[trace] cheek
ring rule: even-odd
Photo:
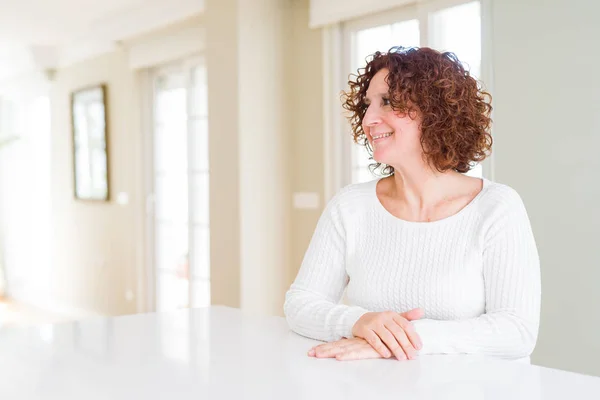
[[[397,134],[396,137],[396,141],[402,143],[403,147],[408,148],[421,148],[421,134],[418,125],[404,122],[397,125],[395,130]]]

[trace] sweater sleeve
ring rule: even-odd
[[[348,283],[349,278],[346,272],[346,234],[340,211],[340,193],[328,203],[319,220],[297,276],[286,295],[284,310],[288,324],[293,331],[301,335],[314,339],[325,341],[332,341],[352,337],[352,328],[356,322],[367,310],[360,307],[347,306],[340,303],[344,290]]]
[[[522,201],[518,194],[512,190],[497,200],[505,206],[493,215],[484,234],[483,265],[483,274],[485,289],[485,313],[476,318],[452,321],[443,321],[426,319],[413,322],[421,338],[424,346],[420,354],[478,354],[510,359],[515,359],[529,356],[535,347],[538,331],[541,295],[540,272],[538,253],[528,217]]]

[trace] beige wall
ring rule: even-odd
[[[291,209],[292,227],[290,234],[291,240],[291,263],[287,285],[291,284],[297,273],[323,207],[324,191],[323,116],[323,93],[322,48],[321,31],[317,29],[309,29],[309,0],[298,0],[293,2],[292,19],[292,31],[287,55],[289,75],[287,80],[290,109],[290,119],[291,147],[290,151],[292,192],[317,192],[321,200],[321,207],[317,210]]]
[[[211,302],[215,304],[240,307],[240,218],[239,195],[239,130],[238,37],[237,14],[237,0],[207,0],[205,17],[207,41],[206,52],[208,78],[209,124],[210,194],[210,210],[211,232],[210,244],[211,262]]]
[[[140,232],[136,212],[141,201],[137,163],[141,147],[139,129],[135,129],[139,115],[139,102],[134,72],[128,68],[126,53],[118,51],[60,70],[57,74],[51,90],[52,124],[52,247],[53,255],[52,293],[59,308],[112,315],[136,312],[135,300],[126,300],[126,291],[131,291],[135,297],[136,278],[136,249]],[[111,201],[107,203],[76,201],[73,194],[72,139],[70,116],[70,95],[71,91],[99,83],[107,84],[108,125]],[[127,192],[130,201],[128,205],[117,205],[114,200],[118,192]]]
[[[292,181],[290,177],[290,152],[292,135],[296,131],[290,126],[288,93],[293,77],[287,68],[295,62],[288,56],[294,52],[290,48],[292,12],[291,1],[263,0],[251,3],[232,0],[226,1],[208,1],[206,6],[207,50],[209,89],[209,119],[211,167],[211,264],[213,304],[224,304],[238,306],[249,312],[282,315],[283,296],[289,284],[291,231],[290,209]]]
[[[285,290],[286,272],[289,268],[290,200],[289,157],[288,105],[286,101],[287,75],[285,60],[289,35],[290,1],[274,0],[238,1],[239,110],[240,126],[239,136],[241,241],[241,292],[242,308],[247,311],[272,315],[281,315]]]
[[[600,3],[583,0],[524,1],[518,0],[493,1],[494,86],[495,124],[495,163],[496,179],[514,186],[521,194],[528,209],[540,253],[542,272],[542,316],[539,342],[533,357],[533,362],[552,367],[600,375],[600,312],[597,307],[600,303],[600,254],[598,247],[600,236],[600,189],[598,149],[600,145],[600,80],[597,75],[600,53],[596,51],[600,30],[597,17],[600,13]]]

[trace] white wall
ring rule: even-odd
[[[541,258],[543,295],[541,328],[538,345],[533,357],[533,363],[600,376],[600,293],[598,289],[600,281],[600,156],[600,79],[598,73],[600,54],[598,50],[600,3],[592,0],[493,0],[494,90],[495,179],[513,186],[521,193],[529,212]]]

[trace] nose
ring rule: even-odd
[[[381,115],[379,107],[375,104],[370,104],[367,109],[364,115],[363,120],[363,125],[366,127],[372,127],[377,125],[381,123]]]

